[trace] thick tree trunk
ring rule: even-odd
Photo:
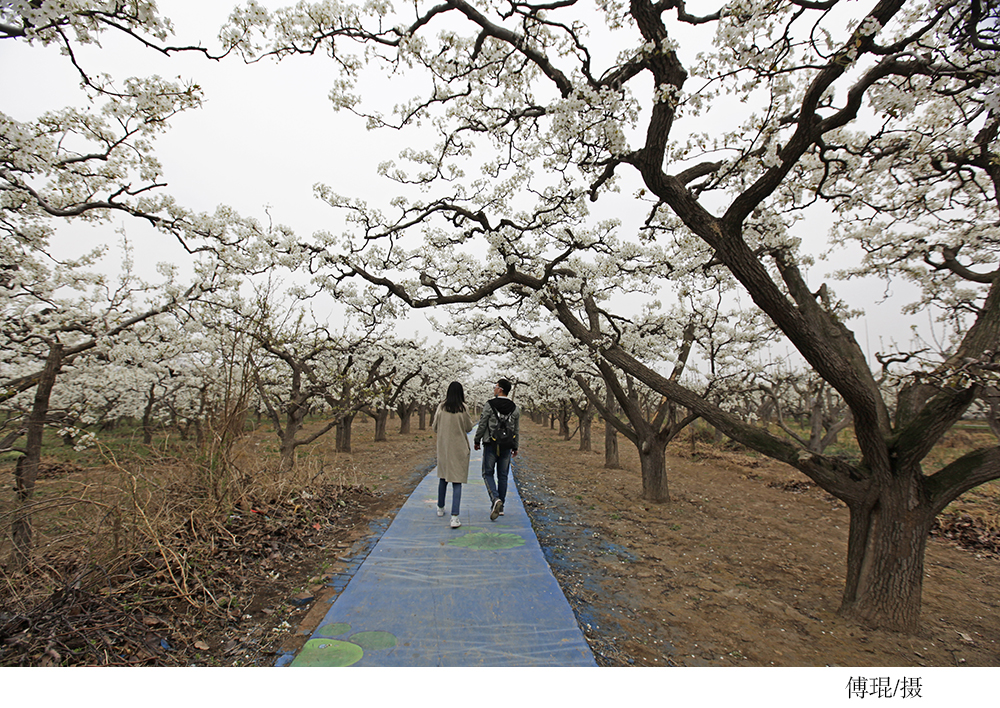
[[[336,438],[336,452],[351,453],[352,451],[351,447],[352,443],[352,434],[353,422],[357,413],[353,412],[342,417],[337,424],[335,432]]]
[[[926,543],[935,514],[924,504],[910,504],[910,496],[903,488],[908,483],[901,481],[891,489],[882,493],[874,503],[851,509],[847,578],[840,612],[868,626],[909,633],[916,632],[919,624]]]
[[[642,498],[648,501],[656,503],[670,502],[665,460],[665,445],[654,439],[648,439],[640,442],[637,446],[639,453],[642,482]]]
[[[580,417],[580,443],[579,450],[588,452],[592,450],[592,427],[593,417],[592,413],[589,409],[584,415]]]
[[[33,532],[30,512],[28,508],[35,489],[41,454],[45,421],[47,416],[51,393],[62,364],[63,346],[59,343],[52,343],[50,348],[45,367],[38,382],[32,409],[27,425],[25,454],[17,462],[15,471],[16,507],[11,527],[15,567],[25,569],[30,562],[33,537]]]
[[[386,409],[378,409],[374,417],[375,421],[375,426],[374,441],[377,442],[387,440],[386,428],[390,410]]]
[[[411,418],[417,404],[411,402],[397,406],[396,413],[398,414],[400,422],[399,434],[409,434],[411,431]]]
[[[620,469],[620,462],[618,438],[618,431],[611,425],[606,422],[605,427],[604,443],[605,447],[605,457],[604,468],[609,469]]]
[[[290,435],[285,435],[281,437],[280,448],[280,458],[279,467],[281,472],[289,472],[293,470],[295,466],[295,453],[296,447],[294,434]]]

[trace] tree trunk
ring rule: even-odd
[[[564,439],[569,440],[570,436],[569,419],[570,421],[570,409],[568,404],[564,401],[562,402],[558,416],[559,428],[559,433]]]
[[[642,498],[650,502],[659,503],[670,502],[665,460],[665,444],[654,438],[643,440],[636,446],[639,453],[642,482]]]
[[[910,483],[900,479],[891,489],[882,493],[874,503],[851,508],[847,580],[840,610],[842,614],[868,626],[909,633],[915,632],[919,625],[926,542],[935,516],[925,504],[910,504],[904,487]]]
[[[153,433],[152,426],[152,413],[155,402],[155,389],[156,385],[154,382],[150,387],[147,396],[147,401],[143,413],[142,423],[143,437],[143,443],[146,445],[151,445]]]
[[[51,393],[62,364],[63,352],[63,345],[57,342],[51,344],[45,367],[38,382],[32,409],[27,425],[25,454],[17,461],[15,471],[15,483],[17,507],[14,514],[11,528],[14,556],[13,561],[16,568],[25,569],[30,562],[33,534],[29,504],[34,492],[40,461],[45,420],[47,416]]]
[[[281,472],[289,472],[293,470],[295,466],[295,451],[297,446],[295,440],[295,434],[287,434],[282,436],[280,442],[280,459],[279,468]]]
[[[618,431],[609,423],[605,422],[605,432],[604,436],[605,452],[605,457],[604,468],[609,469],[620,469],[620,463],[618,437]]]
[[[579,450],[588,452],[592,450],[592,430],[593,414],[590,408],[580,418],[580,443]]]
[[[607,416],[616,414],[619,409],[617,402],[612,391],[608,388],[605,398],[605,405],[607,412],[604,422],[605,432],[604,436],[605,450],[605,459],[604,468],[609,469],[620,469],[620,463],[618,439],[618,430],[607,420]]]
[[[428,406],[425,404],[421,404],[418,408],[418,430],[422,431],[426,430],[426,422],[428,410]]]
[[[374,442],[386,441],[387,437],[386,430],[389,413],[388,409],[381,408],[376,411],[375,420]]]
[[[357,412],[352,412],[343,416],[337,424],[335,433],[336,437],[336,452],[351,453],[353,422]]]
[[[411,431],[411,418],[416,406],[416,402],[412,402],[404,404],[400,404],[396,410],[400,420],[400,434],[409,434]]]

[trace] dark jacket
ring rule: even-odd
[[[484,439],[487,443],[493,438],[493,432],[498,425],[497,411],[504,415],[513,413],[510,419],[515,436],[513,450],[517,451],[519,444],[519,419],[520,413],[519,409],[513,401],[505,397],[496,397],[487,402],[483,410],[474,438],[474,444],[480,444]]]

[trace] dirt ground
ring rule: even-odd
[[[931,538],[927,550],[922,629],[915,637],[866,629],[836,616],[843,584],[848,516],[846,508],[793,469],[735,452],[679,441],[667,448],[671,502],[657,506],[642,500],[637,454],[625,440],[620,441],[622,469],[604,470],[602,429],[595,425],[593,452],[580,452],[578,438],[567,441],[550,428],[524,420],[515,480],[546,555],[601,666],[748,666],[937,667],[1000,666],[1000,566],[995,544],[972,550],[944,537]],[[434,436],[428,429],[402,436],[390,428],[387,441],[374,443],[371,421],[357,421],[352,454],[334,453],[332,439],[320,438],[307,455],[341,485],[308,501],[309,507],[244,514],[238,534],[240,558],[239,587],[232,581],[235,613],[197,613],[182,604],[144,596],[141,610],[108,612],[107,617],[127,617],[131,625],[115,628],[119,637],[138,636],[139,652],[130,655],[129,664],[187,666],[274,666],[290,659],[321,621],[332,599],[434,461]],[[59,665],[42,653],[44,642],[4,665]],[[54,606],[34,614],[36,633],[42,619],[58,624],[67,611]],[[108,597],[90,595],[90,612],[100,621]]]
[[[603,441],[595,452],[579,452],[579,440],[565,441],[553,430],[529,423],[523,427],[521,490],[556,575],[582,623],[601,665],[684,666],[936,666],[1000,666],[1000,560],[985,553],[966,550],[949,540],[931,538],[927,550],[921,631],[915,637],[866,629],[837,617],[844,576],[848,523],[847,508],[790,467],[737,455],[706,458],[710,448],[698,449],[701,459],[691,458],[683,440],[667,449],[671,503],[656,506],[642,500],[637,454],[621,443],[622,470],[604,470]]]
[[[915,637],[862,628],[836,616],[843,584],[848,516],[846,508],[791,468],[737,454],[715,453],[707,446],[692,458],[689,444],[678,442],[668,460],[672,502],[658,506],[642,501],[637,455],[624,440],[621,445],[622,470],[604,470],[601,428],[595,427],[594,452],[580,452],[578,439],[566,441],[552,429],[524,421],[517,479],[542,547],[602,666],[860,666],[1000,666],[1000,560],[993,554],[965,549],[949,539],[932,538],[928,546],[922,629]],[[410,436],[391,435],[387,443],[360,442],[353,457],[359,483],[379,490],[371,505],[303,582],[307,592],[324,597],[323,581],[346,569],[340,551],[369,532],[368,520],[392,517],[433,459],[433,435],[419,430]],[[278,643],[289,649],[301,644],[325,613],[326,602],[314,602],[283,617],[288,629],[257,661],[270,660]],[[279,593],[272,595],[271,618],[286,598]]]

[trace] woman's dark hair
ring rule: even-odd
[[[466,410],[464,390],[462,385],[458,382],[451,382],[448,388],[444,404],[445,411],[452,413],[458,413]]]

